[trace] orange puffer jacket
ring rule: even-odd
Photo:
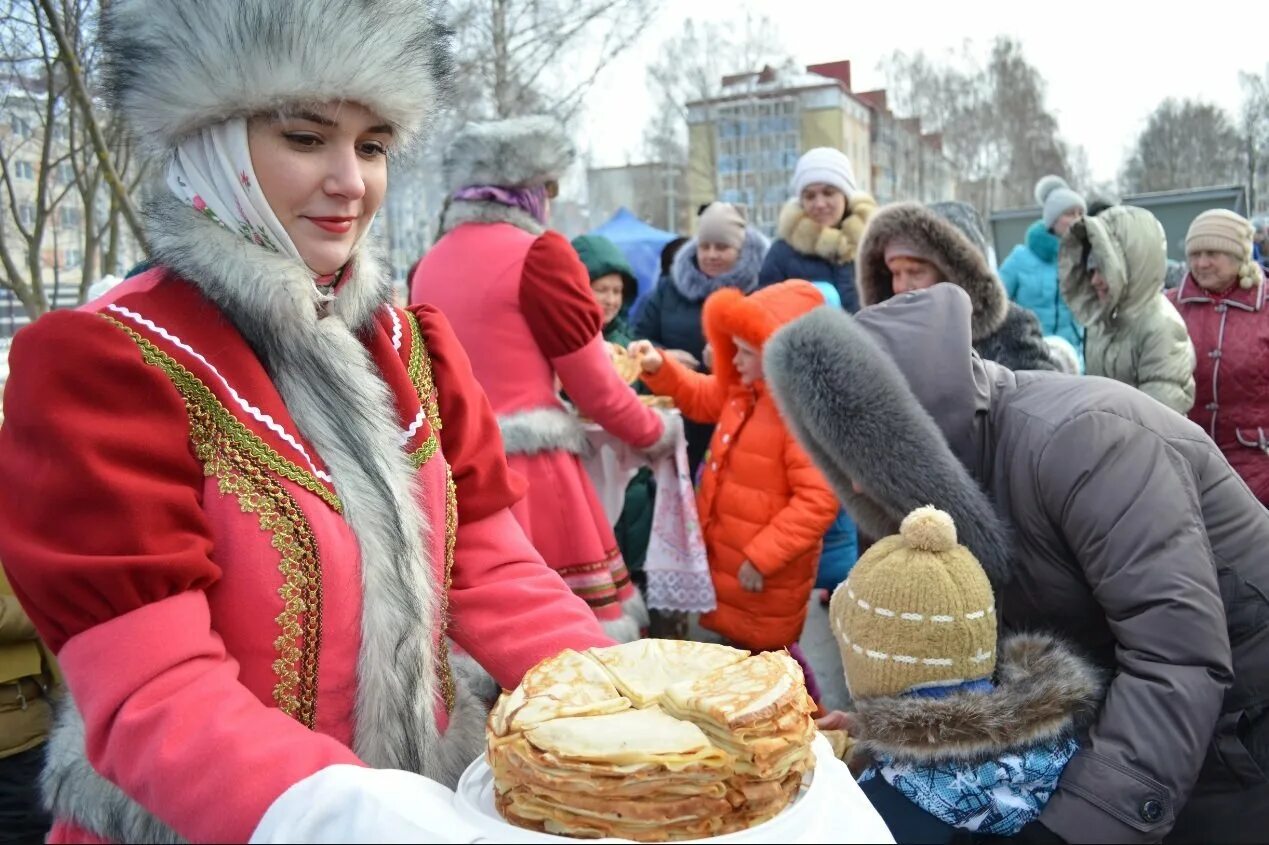
[[[821,293],[807,281],[787,281],[745,295],[735,289],[722,289],[709,296],[702,311],[705,334],[714,351],[715,374],[707,376],[689,370],[668,357],[658,372],[643,379],[655,393],[672,396],[685,416],[703,422],[717,422],[697,497],[698,507],[718,603],[716,610],[703,616],[700,624],[739,645],[756,650],[781,648],[796,642],[803,627],[823,537],[840,508],[828,484],[787,429],[764,382],[743,386],[733,364],[737,336],[759,349],[780,326],[824,303]],[[764,591],[755,594],[742,589],[737,576],[743,562],[749,559],[764,577]]]

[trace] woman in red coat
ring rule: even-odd
[[[196,13],[167,0],[115,0],[103,14],[103,45],[112,98],[166,183],[146,209],[154,267],[78,310],[47,314],[15,338],[0,446],[0,556],[24,608],[61,663],[71,696],[50,739],[43,781],[56,821],[51,841],[312,841],[336,817],[343,837],[426,842],[466,835],[447,788],[483,749],[486,708],[448,647],[450,637],[505,687],[515,686],[529,666],[562,650],[609,643],[592,615],[532,549],[511,515],[524,484],[507,466],[494,416],[444,315],[432,308],[398,309],[367,232],[387,188],[387,153],[413,140],[435,105],[448,49],[422,0],[201,0]],[[411,800],[392,802],[392,783]]]
[[[1263,505],[1269,506],[1269,319],[1264,272],[1252,257],[1253,228],[1247,220],[1230,211],[1221,209],[1206,211],[1194,220],[1185,239],[1190,270],[1179,287],[1167,293],[1185,321],[1198,358],[1195,372],[1196,400],[1188,416],[1209,434]]]

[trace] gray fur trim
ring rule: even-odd
[[[724,274],[712,278],[705,276],[696,263],[698,241],[695,237],[689,241],[678,251],[672,264],[671,279],[675,287],[686,299],[696,302],[703,301],[708,295],[721,288],[736,287],[746,294],[756,289],[762,264],[770,245],[768,239],[756,229],[749,227],[736,265]]]
[[[198,288],[222,310],[256,352],[283,399],[300,432],[326,463],[361,552],[363,607],[353,751],[371,767],[405,769],[439,779],[435,709],[437,682],[436,653],[429,640],[436,625],[439,597],[423,539],[430,528],[415,491],[417,474],[400,446],[394,400],[357,335],[378,308],[391,301],[390,281],[371,249],[361,246],[327,316],[319,318],[310,271],[298,262],[267,251],[205,219],[171,197],[151,209],[149,230],[156,259]]]
[[[1013,302],[1009,302],[1005,319],[997,330],[981,340],[974,343],[974,348],[984,360],[993,361],[1014,371],[1027,370],[1056,371],[1058,367],[1050,352],[1038,320],[1034,313]]]
[[[472,658],[465,654],[455,654],[451,645],[451,664],[455,685],[455,706],[449,717],[448,727],[436,745],[434,773],[429,776],[451,789],[455,788],[466,769],[484,753],[486,745],[486,725],[489,713],[501,690],[496,681]]]
[[[1019,634],[1000,641],[996,689],[986,693],[959,692],[943,698],[901,696],[855,700],[852,704],[860,731],[860,749],[875,756],[926,764],[991,758],[1035,744],[1069,736],[1091,722],[1102,698],[1103,680],[1095,667],[1056,638],[1042,634]]]
[[[135,139],[148,154],[167,154],[183,137],[232,117],[248,116],[339,100],[360,103],[393,126],[402,144],[416,140],[446,95],[451,66],[448,30],[438,22],[434,2],[427,0],[201,0],[194,4],[172,0],[113,0],[102,16],[101,35],[104,51],[106,92],[113,105],[122,111]]]
[[[55,714],[46,748],[45,765],[40,778],[40,787],[46,807],[55,819],[72,823],[108,841],[127,843],[180,843],[186,842],[165,824],[126,795],[120,788],[103,777],[88,762],[85,749],[85,729],[81,716],[68,692],[55,704]]]
[[[633,620],[638,627],[645,629],[650,625],[650,614],[641,593],[636,589],[630,598],[622,603],[623,614]]]
[[[866,229],[856,265],[856,286],[861,306],[875,305],[894,296],[893,279],[885,261],[885,249],[890,240],[900,236],[909,240],[937,266],[947,281],[960,287],[969,294],[972,304],[971,329],[973,340],[979,341],[996,331],[1006,319],[1009,301],[1003,286],[989,265],[985,254],[955,225],[924,206],[914,203],[900,203],[884,207],[873,216]]]
[[[552,408],[538,408],[500,416],[498,420],[503,439],[504,450],[507,455],[530,455],[548,451],[562,450],[578,456],[588,455],[590,446],[579,419],[562,407]]]
[[[563,126],[553,118],[542,114],[495,121],[470,123],[457,133],[447,146],[443,156],[443,167],[446,188],[451,193],[463,187],[482,185],[525,187],[557,181],[576,159],[576,151]]]
[[[628,614],[613,620],[600,620],[601,626],[609,638],[620,644],[632,642],[640,639],[641,635],[637,621]]]
[[[661,420],[663,424],[663,430],[659,437],[650,445],[642,450],[643,456],[652,464],[661,458],[672,454],[676,446],[678,437],[683,430],[683,419],[680,413],[654,407],[654,412]]]
[[[537,237],[546,231],[546,227],[534,217],[522,209],[491,201],[454,200],[448,203],[442,211],[439,234],[443,235],[466,223],[492,224],[497,223],[508,223]]]
[[[1010,578],[1010,546],[1008,533],[985,494],[950,449],[941,429],[916,399],[894,361],[851,316],[840,310],[817,308],[778,330],[764,347],[764,366],[769,387],[790,429],[837,492],[840,501],[864,533],[877,538],[896,533],[903,517],[919,506],[932,505],[952,515],[962,543],[977,556],[997,592]],[[856,481],[867,495],[853,491]]]

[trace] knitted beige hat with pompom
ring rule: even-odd
[[[1231,211],[1224,209],[1211,209],[1196,216],[1187,233],[1186,244],[1187,256],[1198,252],[1209,251],[1229,254],[1239,261],[1238,283],[1244,289],[1249,289],[1261,283],[1261,273],[1253,259],[1253,245],[1254,229],[1250,221]]]
[[[898,695],[915,688],[947,685],[990,677],[995,669],[997,624],[992,588],[980,564],[966,547],[957,544],[956,528],[949,514],[929,506],[915,509],[903,521],[899,534],[881,539],[863,555],[831,599],[830,620],[842,654],[847,683],[853,699]]]

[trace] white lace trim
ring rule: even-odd
[[[692,571],[665,571],[645,569],[646,579],[645,603],[649,608],[666,611],[706,613],[716,609],[716,595],[708,572]]]
[[[401,435],[400,443],[403,448],[421,427],[425,418],[425,413],[421,407],[408,429],[404,430]]]
[[[193,356],[206,366],[219,380],[237,404],[252,417],[259,421],[289,444],[302,455],[315,476],[329,483],[333,483],[331,476],[316,467],[308,453],[298,441],[270,416],[245,400],[207,359],[173,334],[137,313],[116,304],[110,304],[107,308],[156,333]]]

